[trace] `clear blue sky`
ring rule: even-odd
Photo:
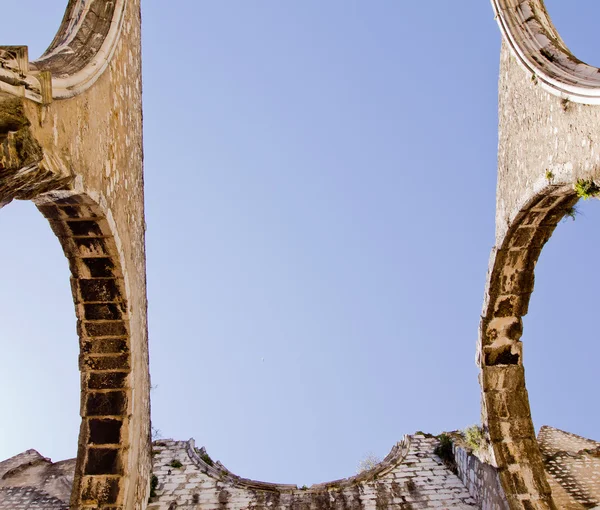
[[[194,439],[239,476],[303,485],[352,475],[361,457],[371,450],[382,458],[403,434],[421,430],[435,433],[467,426],[479,421],[479,389],[474,358],[488,259],[494,240],[497,133],[497,88],[500,36],[489,1],[430,2],[320,0],[251,2],[239,0],[161,2],[148,0],[143,3],[145,160],[148,270],[153,420],[165,438]],[[1,211],[0,373],[2,420],[0,459],[32,447],[56,460],[75,456],[79,419],[78,348],[66,260],[46,222],[30,203],[13,203]],[[577,221],[561,224],[542,254],[523,337],[528,385],[536,427],[547,424],[599,440],[597,308],[600,206],[585,202]],[[1,44],[28,44],[33,58],[51,41],[67,2],[22,0],[3,5]],[[546,4],[569,47],[583,60],[600,65],[597,1],[550,1]]]

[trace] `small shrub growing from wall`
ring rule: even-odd
[[[600,195],[600,187],[591,179],[578,179],[574,186],[577,196],[586,200]]]
[[[453,443],[452,438],[447,434],[443,433],[438,436],[439,444],[435,447],[434,452],[453,473],[457,474],[457,468],[454,456],[453,449]]]
[[[156,497],[156,490],[158,486],[159,482],[157,476],[153,474],[151,477],[150,486],[150,498]]]
[[[463,432],[465,439],[466,444],[472,449],[476,451],[480,449],[484,441],[484,437],[482,428],[477,425],[473,425],[473,426],[466,428]]]

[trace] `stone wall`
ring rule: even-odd
[[[0,509],[5,510],[68,510],[68,505],[63,501],[57,498],[51,497],[42,491],[37,490],[30,487],[26,488],[0,488]]]
[[[23,509],[34,510],[63,510],[67,509],[73,483],[73,477],[75,469],[75,459],[54,463],[34,450],[29,450],[0,463],[0,510],[19,510]]]
[[[494,467],[483,461],[471,451],[463,447],[454,445],[454,449],[455,459],[459,477],[467,489],[471,496],[482,510],[508,510],[509,508],[497,471]]]
[[[600,443],[550,427],[545,426],[540,429],[538,439],[550,485],[558,508],[571,510],[600,507]]]
[[[295,485],[270,484],[241,478],[233,474],[218,462],[213,462],[203,449],[196,449],[194,441],[156,441],[153,447],[154,472],[159,481],[155,497],[151,498],[148,510],[244,510],[250,508],[257,510],[374,510],[393,508],[409,510],[431,508],[465,510],[478,507],[459,478],[433,453],[438,439],[415,435],[405,437],[402,442],[397,444],[383,462],[373,469],[351,478],[299,488]]]
[[[196,448],[194,440],[185,441],[163,440],[155,441],[152,450],[154,478],[152,497],[148,500],[148,510],[372,510],[460,509],[505,510],[510,506],[501,485],[498,470],[486,461],[487,450],[474,454],[454,432],[454,464],[449,460],[443,461],[434,453],[439,441],[434,437],[420,433],[406,437],[393,448],[385,459],[374,468],[349,478],[305,487],[267,483],[239,477],[228,470],[219,462],[211,459],[204,448]],[[541,427],[539,440],[554,500],[560,510],[579,510],[600,506],[600,443],[549,427]],[[29,450],[0,463],[0,510],[67,510],[75,469],[75,459],[54,463],[34,450]]]

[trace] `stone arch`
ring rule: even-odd
[[[28,63],[31,71],[43,70],[52,74],[52,97],[58,99],[71,97],[89,88],[101,75],[109,64],[117,45],[124,20],[124,15],[128,0],[116,0],[108,2],[103,0],[69,0],[62,22],[52,42],[45,52],[36,61]]]
[[[59,191],[41,195],[33,200],[57,236],[68,260],[71,273],[71,286],[75,308],[80,348],[79,365],[81,376],[81,393],[80,414],[82,419],[78,443],[77,461],[71,502],[72,508],[121,508],[124,498],[124,479],[127,475],[128,454],[130,447],[129,421],[132,414],[131,351],[128,293],[123,267],[119,240],[111,214],[87,193],[70,191]]]
[[[482,409],[483,421],[489,435],[494,460],[499,470],[500,478],[511,508],[555,509],[535,434],[525,382],[521,336],[523,331],[522,318],[527,313],[529,301],[534,285],[534,269],[542,248],[551,236],[559,221],[579,200],[571,185],[547,185],[525,203],[508,228],[501,244],[492,254],[479,336],[478,363],[481,367]]]
[[[50,222],[60,240],[70,264],[81,346],[82,396],[81,408],[82,420],[75,483],[70,505],[75,508],[145,509],[150,480],[150,432],[143,184],[141,86],[140,0],[69,0],[63,21],[49,48],[38,60],[29,63],[27,46],[0,46],[0,208],[14,199],[33,200]]]
[[[505,40],[521,66],[531,75],[532,79],[550,93],[574,102],[600,105],[600,70],[583,62],[571,53],[554,26],[542,0],[531,0],[516,2],[509,0],[492,0],[495,16]]]
[[[0,46],[0,90],[47,105],[55,99],[67,99],[81,94],[94,84],[102,75],[111,63],[118,46],[125,23],[129,20],[128,31],[135,23],[131,23],[132,13],[139,29],[139,7],[138,0],[116,0],[108,2],[104,0],[69,0],[62,22],[52,42],[45,52],[35,61],[30,62],[27,46]]]

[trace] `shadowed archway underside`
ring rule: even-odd
[[[118,504],[122,499],[122,479],[129,449],[128,433],[131,399],[131,369],[128,306],[119,252],[109,220],[98,204],[85,194],[70,192],[53,192],[38,198],[34,201],[57,236],[68,260],[71,272],[71,285],[77,319],[77,329],[80,341],[81,403],[80,413],[82,417],[75,479],[71,504],[76,507],[80,504]]]

